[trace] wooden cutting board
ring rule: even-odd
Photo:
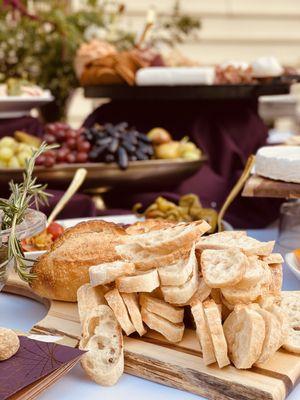
[[[195,332],[187,329],[182,341],[176,345],[168,343],[163,337],[153,331],[145,337],[125,337],[125,371],[130,374],[169,386],[197,394],[212,400],[231,400],[235,399],[244,400],[283,400],[293,390],[300,378],[300,357],[281,350],[277,352],[269,362],[249,370],[238,370],[231,366],[220,369],[215,364],[206,368],[203,362],[202,356]],[[42,299],[35,295],[26,284],[20,281],[16,276],[12,276],[5,288],[7,292],[29,297],[41,302],[49,308],[47,316],[32,327],[32,332],[42,334],[62,335],[63,339],[60,343],[77,346],[81,331],[79,321],[76,303],[69,303]]]
[[[245,184],[242,194],[242,196],[247,197],[258,197],[281,198],[300,198],[300,184],[295,183],[291,183],[264,178],[260,176],[256,175],[252,175]]]

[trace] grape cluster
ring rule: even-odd
[[[45,126],[45,132],[43,140],[50,144],[56,143],[61,146],[57,149],[51,150],[37,158],[37,165],[42,165],[46,167],[51,167],[57,163],[84,163],[88,161],[88,153],[91,147],[90,143],[85,138],[83,134],[84,129],[73,129],[67,123],[55,122]]]
[[[147,160],[153,156],[154,150],[150,139],[144,134],[138,131],[133,127],[129,127],[127,122],[122,122],[115,125],[107,123],[102,126],[96,124],[92,128],[86,129],[84,134],[87,141],[91,143],[92,147],[89,153],[89,160],[93,162],[103,162],[107,163],[116,162],[121,169],[126,169],[130,161]]]

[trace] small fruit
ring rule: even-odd
[[[148,132],[147,137],[151,140],[154,145],[159,145],[165,143],[171,142],[172,140],[171,136],[169,132],[163,128],[158,127],[152,129]]]
[[[155,152],[156,158],[163,159],[172,159],[179,158],[180,154],[179,153],[179,148],[180,142],[176,141],[173,141],[159,145],[155,147]]]
[[[17,143],[14,139],[14,138],[7,136],[3,137],[0,141],[0,147],[8,147],[14,149],[16,148],[17,144]]]
[[[13,156],[14,157],[11,157],[7,164],[8,168],[20,168],[20,164],[17,157]]]
[[[14,150],[10,147],[3,146],[3,148],[1,145],[0,150],[0,160],[4,161],[8,161],[12,158],[14,154]]]
[[[26,161],[28,159],[31,157],[31,153],[24,151],[23,151],[19,153],[18,154],[16,157],[21,167],[25,167]]]
[[[200,158],[200,154],[199,152],[191,151],[186,151],[182,153],[181,154],[181,158],[183,158],[183,159],[192,161],[193,160],[199,160]]]

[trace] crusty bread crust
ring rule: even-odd
[[[149,232],[155,230],[157,230],[175,225],[173,222],[168,221],[161,219],[147,219],[143,221],[139,221],[131,225],[127,228],[126,227],[126,232],[130,235],[140,234]]]
[[[66,230],[64,234],[55,242],[50,251],[41,256],[33,266],[32,271],[36,276],[31,285],[33,291],[43,297],[58,300],[76,302],[78,288],[84,284],[89,282],[89,267],[98,264],[118,260],[119,258],[115,251],[115,245],[121,243],[126,234],[124,229],[115,224],[103,221],[87,221]]]

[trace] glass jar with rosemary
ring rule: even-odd
[[[40,155],[56,146],[50,146],[43,143],[40,147],[32,153],[32,157],[27,160],[23,176],[23,182],[19,183],[10,182],[9,186],[11,194],[8,199],[0,199],[0,291],[7,280],[9,271],[13,267],[21,279],[28,282],[35,277],[30,272],[30,268],[21,247],[20,240],[34,235],[43,230],[46,226],[46,216],[40,212],[29,208],[35,204],[37,210],[39,205],[47,203],[47,197],[50,195],[45,192],[46,185],[39,184],[33,176],[35,161]]]

